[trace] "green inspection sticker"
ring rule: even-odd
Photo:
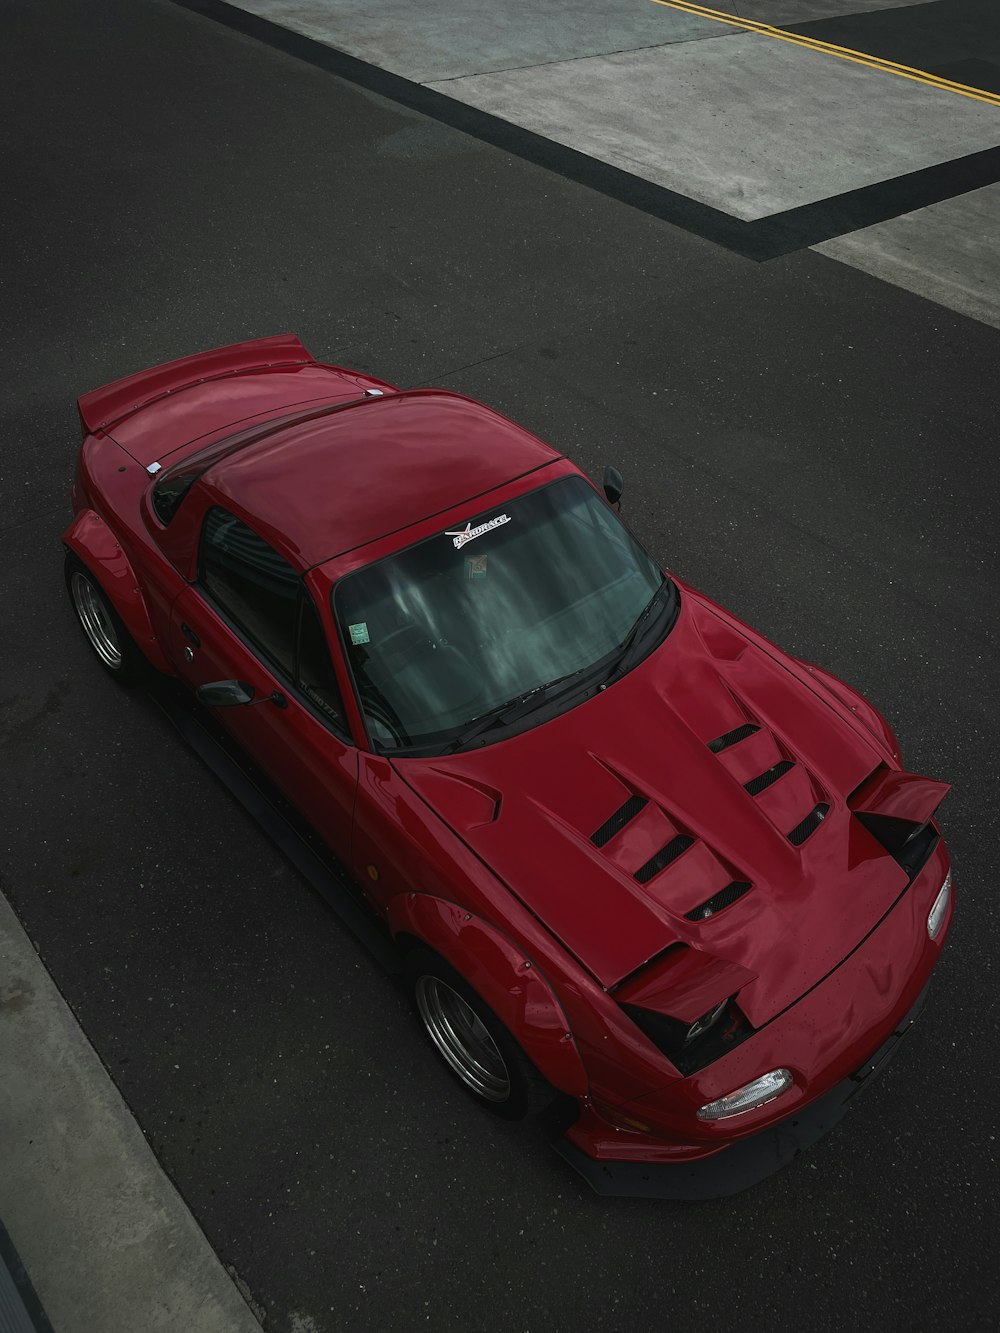
[[[348,626],[352,645],[360,645],[369,643],[369,635],[366,621]]]

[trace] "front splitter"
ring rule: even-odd
[[[754,1186],[781,1169],[834,1128],[847,1111],[854,1096],[886,1066],[921,1011],[929,986],[928,982],[904,1019],[881,1047],[848,1078],[801,1111],[754,1136],[736,1142],[710,1156],[683,1163],[600,1160],[589,1157],[564,1136],[552,1146],[600,1195],[686,1201],[708,1200],[732,1196]]]

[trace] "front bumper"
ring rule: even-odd
[[[635,1197],[694,1201],[732,1196],[758,1183],[787,1164],[831,1130],[846,1113],[854,1096],[888,1063],[919,1014],[929,988],[929,981],[910,1010],[882,1046],[844,1081],[805,1108],[756,1135],[738,1141],[709,1155],[689,1162],[661,1163],[634,1161],[594,1160],[565,1137],[553,1144],[557,1152],[586,1179],[596,1193],[608,1196]]]

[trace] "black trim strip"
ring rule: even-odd
[[[285,430],[317,420],[363,404],[398,397],[398,395],[363,396],[302,409],[254,425],[210,443],[156,474],[150,493],[150,502],[154,515],[163,527],[168,527],[180,506],[196,482],[212,467],[251,445],[260,443]],[[178,478],[184,487],[180,493],[168,494],[170,482]]]
[[[635,872],[634,878],[641,883],[646,883],[670,864],[692,845],[694,841],[692,837],[685,835],[677,835],[667,844]]]
[[[749,222],[607,164],[308,37],[219,0],[173,0],[178,5],[477,138],[757,262],[770,260],[1000,181],[1000,146],[985,150]]]

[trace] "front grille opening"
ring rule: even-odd
[[[641,883],[646,883],[665,868],[693,844],[694,839],[686,835],[677,835],[648,861],[635,872],[634,878]]]
[[[733,881],[728,885],[693,910],[685,914],[687,919],[691,921],[699,921],[707,919],[738,901],[751,887],[750,882],[740,881]]]
[[[790,760],[782,760],[771,768],[754,778],[745,784],[745,789],[750,795],[755,797],[765,790],[796,765]]]
[[[788,834],[788,839],[793,845],[798,846],[805,842],[808,837],[818,828],[828,813],[830,808],[827,803],[820,803],[797,825]]]
[[[710,751],[717,754],[747,738],[761,729],[757,724],[747,723],[709,742],[708,747]]]
[[[648,803],[647,799],[634,794],[613,814],[600,827],[591,837],[592,843],[598,847],[604,846],[608,841],[625,827]]]

